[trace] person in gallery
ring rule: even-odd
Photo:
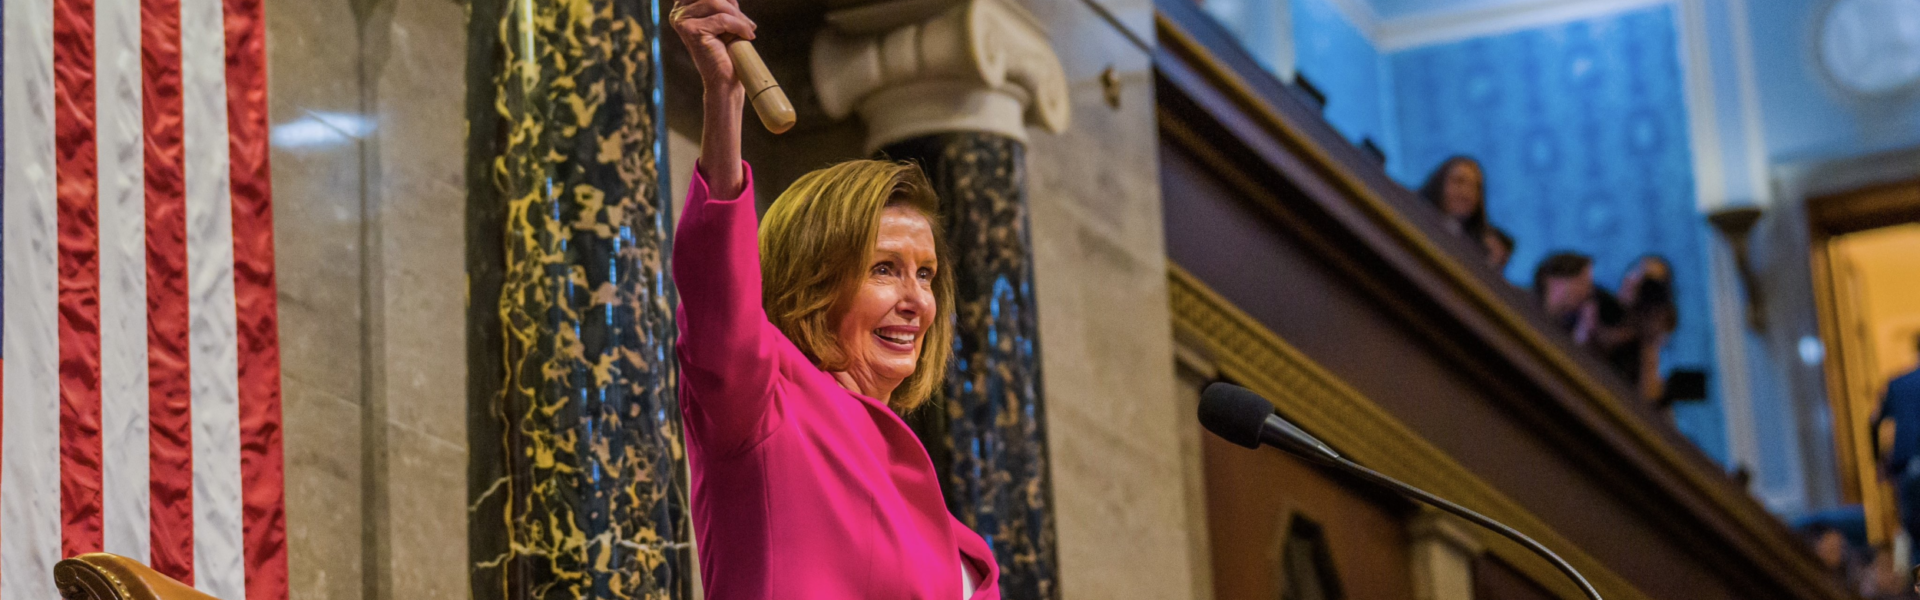
[[[1881,403],[1870,423],[1870,433],[1881,456],[1883,471],[1895,484],[1901,522],[1910,539],[1920,540],[1920,367],[1893,379],[1888,383]],[[1920,352],[1920,336],[1914,339],[1916,350]]]
[[[1489,225],[1482,239],[1486,249],[1488,261],[1488,265],[1498,272],[1504,272],[1510,261],[1516,246],[1515,239],[1506,231],[1498,227]]]
[[[1489,228],[1485,199],[1484,173],[1478,161],[1465,155],[1455,155],[1447,159],[1432,171],[1418,191],[1421,197],[1442,211],[1445,217],[1444,225],[1448,231],[1485,244]]]
[[[1597,293],[1600,304],[1600,325],[1594,337],[1595,344],[1611,366],[1631,384],[1642,399],[1651,403],[1661,400],[1665,395],[1665,382],[1660,373],[1661,353],[1678,326],[1678,311],[1674,301],[1673,268],[1666,259],[1657,255],[1646,255],[1637,260],[1624,277],[1617,297],[1602,290]]]
[[[1678,326],[1678,313],[1673,298],[1673,269],[1667,260],[1654,254],[1638,258],[1622,280],[1619,296],[1595,284],[1592,257],[1572,252],[1558,252],[1546,258],[1535,268],[1534,295],[1551,318],[1571,335],[1576,343],[1597,353],[1635,389],[1636,395],[1659,410],[1667,388],[1660,372],[1661,352]]]
[[[1572,252],[1560,252],[1548,256],[1537,265],[1532,282],[1534,296],[1551,319],[1572,335],[1576,343],[1583,346],[1589,344],[1599,323],[1598,304],[1594,301],[1598,290],[1594,282],[1592,261],[1590,257]]]
[[[984,540],[949,514],[929,455],[899,415],[925,403],[943,385],[953,338],[954,279],[946,265],[936,196],[917,165],[858,159],[805,174],[773,202],[762,222],[756,224],[752,170],[741,158],[741,121],[746,100],[724,43],[735,38],[753,39],[755,26],[732,0],[687,0],[675,6],[669,21],[693,58],[704,85],[702,145],[673,245],[672,271],[681,299],[678,355],[683,375],[681,397],[692,485],[692,514],[707,599],[999,598],[997,564]]]

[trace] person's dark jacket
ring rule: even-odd
[[[1895,423],[1893,446],[1886,459],[1886,468],[1896,473],[1905,469],[1908,462],[1920,454],[1920,368],[1892,380],[1888,385],[1876,421],[1890,420]]]

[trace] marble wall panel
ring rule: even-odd
[[[457,443],[443,440],[419,430],[393,423],[386,433],[391,457],[386,467],[389,481],[394,482],[385,523],[391,539],[391,579],[388,583],[389,598],[412,600],[455,600],[469,598],[466,544],[468,525],[465,515],[467,449],[463,438]]]
[[[378,127],[372,139],[378,146],[378,192],[381,206],[379,270],[370,275],[381,278],[383,299],[381,339],[387,366],[383,382],[388,418],[396,425],[413,428],[442,442],[465,447],[466,377],[465,346],[465,147],[465,10],[453,0],[407,0],[396,2],[388,29],[390,54],[381,58],[377,77]],[[462,502],[447,507],[449,514],[465,508]],[[394,490],[401,494],[420,486],[408,485]]]
[[[289,143],[283,127],[274,142],[271,160],[276,216],[276,258],[281,275],[277,294],[282,314],[283,376],[288,381],[305,383],[328,395],[357,402],[361,359],[354,349],[360,336],[357,328],[338,325],[358,322],[360,244],[358,234],[361,222],[359,153],[357,144],[345,137],[312,144]],[[349,114],[357,110],[360,98],[353,53],[323,52],[329,40],[354,39],[353,18],[345,2],[316,2],[274,6],[267,11],[270,119],[280,125],[301,121],[313,113]]]
[[[360,456],[360,406],[319,392],[311,385],[288,379],[283,386],[284,453],[290,599],[297,600],[357,600],[362,598],[363,568],[361,557],[363,543],[360,492],[363,479]]]
[[[1190,516],[1180,430],[1194,425],[1191,410],[1176,403],[1160,202],[1150,55],[1088,4],[1061,0],[1023,2],[1044,22],[1070,82],[1074,123],[1063,135],[1032,132],[1028,162],[1037,297],[1055,491],[1061,589],[1063,598],[1195,598],[1196,593]],[[1109,101],[1107,80],[1115,84],[1117,107]]]
[[[462,359],[464,288],[462,220],[464,156],[464,7],[454,0],[272,2],[268,8],[269,91],[283,362],[290,586],[292,598],[465,597],[465,553],[445,550],[464,547],[465,365]]]
[[[363,577],[363,532],[361,446],[362,381],[361,306],[362,225],[360,148],[351,137],[322,135],[311,144],[288,138],[284,126],[274,140],[271,158],[275,197],[275,234],[283,382],[284,447],[290,598],[297,599],[362,599]],[[270,120],[276,127],[312,119],[313,114],[357,114],[361,102],[357,52],[340,52],[341,41],[358,39],[349,2],[272,3],[267,9]]]
[[[467,598],[466,537],[467,393],[465,348],[465,66],[466,16],[463,3],[452,0],[387,0],[368,24],[366,69],[376,128],[369,137],[371,173],[369,191],[378,199],[378,262],[365,275],[378,283],[378,328],[372,341],[382,362],[372,393],[378,395],[385,429],[374,452],[382,453],[377,521],[382,527],[377,587],[395,599]]]

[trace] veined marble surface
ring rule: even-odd
[[[505,471],[477,490],[469,519],[475,531],[473,594],[479,598],[690,598],[692,566],[673,354],[673,295],[665,260],[670,222],[656,165],[664,145],[654,47],[658,26],[650,5],[592,0],[569,3],[477,6],[476,27],[498,27],[490,100],[473,106],[495,109],[491,119],[476,122],[473,144],[497,155],[474,163],[496,187],[476,193],[471,229],[478,252],[493,253],[486,236],[499,234],[504,271],[485,270],[475,286],[497,286],[497,318],[477,317],[480,328],[499,328],[501,365],[473,365],[504,377],[483,409],[491,418],[473,436],[475,461],[499,460]]]

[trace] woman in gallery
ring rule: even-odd
[[[916,165],[868,160],[848,161],[804,175],[773,202],[762,223],[756,223],[752,171],[741,158],[740,137],[745,98],[724,42],[754,37],[754,27],[733,0],[692,0],[677,5],[670,19],[704,81],[704,116],[700,155],[673,243],[672,270],[681,300],[678,352],[682,373],[681,397],[692,483],[692,508],[703,585],[709,599],[998,599],[997,566],[984,540],[948,513],[933,466],[920,443],[898,415],[926,402],[943,383],[952,344],[953,280],[944,263],[936,197]]]
[[[1484,173],[1476,159],[1462,155],[1455,155],[1447,159],[1432,171],[1418,191],[1421,197],[1442,211],[1446,218],[1444,224],[1449,231],[1479,243],[1487,235],[1489,226],[1485,201]]]

